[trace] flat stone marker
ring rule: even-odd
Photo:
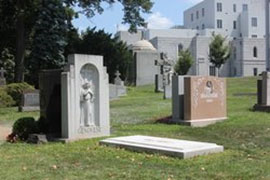
[[[23,93],[20,106],[19,107],[19,112],[24,112],[39,111],[40,109],[40,97],[39,90],[31,90],[27,91],[23,92]]]
[[[136,135],[138,136],[131,136],[112,138],[106,139],[99,142],[103,145],[114,146],[119,147],[135,151],[142,152],[158,153],[183,158],[183,159],[190,158],[201,155],[205,155],[213,153],[223,152],[224,150],[223,146],[220,146],[213,143],[209,143],[190,141],[173,139],[165,138],[160,138],[156,137],[146,136]]]

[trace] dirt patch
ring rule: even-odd
[[[156,123],[169,124],[176,124],[170,120],[172,120],[172,116],[167,116],[169,117],[163,117],[155,120]]]
[[[12,128],[7,126],[1,125],[0,126],[0,141],[6,140],[6,137],[11,133],[12,129]]]

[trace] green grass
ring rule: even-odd
[[[33,118],[38,119],[39,115],[39,112],[18,112],[18,108],[16,107],[13,107],[9,108],[0,108],[0,125],[3,124],[11,125],[12,124],[18,119],[22,117],[35,117]]]
[[[270,114],[266,113],[254,112],[250,110],[256,101],[256,96],[234,96],[235,93],[256,93],[256,78],[238,78],[236,79],[228,79],[228,110],[229,120],[203,128],[195,128],[183,126],[161,124],[155,123],[155,119],[171,115],[171,105],[170,100],[162,100],[162,94],[153,93],[153,87],[149,86],[136,88],[129,88],[129,92],[128,96],[111,102],[112,136],[133,135],[137,134],[164,137],[211,142],[225,146],[225,152],[221,153],[184,160],[155,154],[154,155],[132,152],[121,149],[99,146],[98,142],[101,138],[80,141],[68,144],[55,143],[51,143],[44,145],[31,145],[22,143],[14,144],[10,144],[6,143],[0,146],[0,179],[103,179],[165,179],[163,180],[172,179],[227,179],[243,180],[250,179],[270,179]],[[21,116],[33,116],[37,117],[37,113],[23,114],[15,113],[16,109],[0,109],[0,121],[11,122]]]

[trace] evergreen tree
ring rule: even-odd
[[[53,3],[54,1],[50,0],[0,0],[0,31],[2,36],[0,36],[0,43],[4,42],[3,39],[6,39],[7,36],[2,33],[3,31],[14,35],[14,39],[7,38],[9,43],[16,48],[14,48],[15,64],[15,76],[14,80],[17,82],[21,82],[24,81],[25,61],[25,57],[27,54],[28,47],[34,30],[34,25],[39,18],[40,10],[45,11],[40,8],[46,4],[47,4],[47,1]],[[120,2],[123,6],[124,15],[123,19],[123,23],[130,24],[130,31],[136,31],[136,27],[145,25],[144,20],[141,16],[141,13],[149,13],[151,8],[153,4],[150,0],[129,0],[125,1],[121,0],[61,0],[62,6],[65,6],[66,22],[70,27],[72,19],[78,17],[78,13],[82,13],[91,19],[97,13],[101,14],[104,10],[101,4],[107,3],[110,5]],[[80,7],[80,10],[78,12],[74,12],[73,7],[76,6]],[[3,49],[0,46],[0,53]],[[5,49],[10,47],[4,46]],[[54,0],[57,1],[54,3],[58,3],[58,0]],[[14,31],[11,33],[11,28]],[[55,14],[50,14],[53,16]]]
[[[4,48],[2,52],[0,58],[0,68],[4,68],[6,70],[6,74],[5,77],[7,82],[9,83],[13,82],[14,76],[14,67],[15,65],[14,60],[14,56],[11,54],[9,49],[8,48]]]
[[[65,41],[67,26],[66,21],[66,15],[62,0],[44,0],[39,14],[37,23],[34,27],[33,48],[30,55],[29,61],[27,62],[28,68],[30,74],[29,78],[30,82],[34,83],[34,85],[38,85],[38,72],[42,69],[53,69],[60,68],[64,65],[65,61],[64,54],[64,49],[66,45],[66,39]]]
[[[133,57],[126,44],[116,38],[112,38],[112,35],[106,33],[102,30],[96,31],[95,28],[91,29],[88,28],[82,35],[82,41],[79,46],[77,46],[76,52],[78,53],[85,54],[89,54],[102,55],[104,58],[104,64],[107,68],[108,73],[110,78],[110,82],[112,82],[115,76],[115,71],[119,70],[121,74],[123,80],[125,80],[127,76],[129,64],[131,63]]]
[[[226,38],[224,38],[220,35],[217,35],[213,34],[213,39],[209,47],[210,49],[209,58],[211,63],[219,70],[221,66],[225,63],[230,56],[230,48],[228,44],[226,42]]]
[[[186,50],[181,50],[179,53],[179,57],[177,62],[174,68],[176,74],[177,73],[179,75],[186,75],[188,72],[193,63],[193,58],[191,54],[188,49]]]

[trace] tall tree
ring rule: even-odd
[[[14,67],[15,65],[14,60],[14,56],[11,54],[9,49],[8,48],[4,48],[2,52],[0,58],[0,68],[4,68],[6,70],[6,74],[5,77],[8,83],[9,83],[13,82],[14,78]]]
[[[7,54],[7,53],[11,55],[14,54],[15,50],[15,35],[16,29],[15,31],[14,14],[14,10],[15,8],[9,0],[3,1],[5,0],[0,0],[0,20],[1,18],[0,25],[0,35],[1,33],[0,40],[0,46],[1,62],[1,66],[3,66],[3,62],[4,62],[2,54]],[[5,57],[7,56],[5,55],[4,55]]]
[[[177,73],[179,75],[186,75],[188,72],[193,63],[193,58],[189,50],[188,49],[186,50],[181,50],[179,53],[179,57],[177,62],[174,68],[175,73]]]
[[[36,20],[37,14],[39,10],[40,0],[7,0],[13,2],[15,9],[14,15],[16,31],[16,43],[15,64],[15,77],[14,81],[17,82],[23,82],[24,80],[24,63],[26,47],[29,40],[30,35],[32,31],[32,29]]]
[[[31,75],[38,74],[39,70],[44,69],[52,69],[61,68],[64,64],[65,60],[64,55],[64,49],[66,45],[66,31],[67,29],[65,8],[63,5],[62,0],[44,0],[42,3],[42,7],[39,12],[38,19],[34,27],[33,47],[30,56],[29,60],[27,64]],[[34,85],[38,85],[38,76],[30,76],[30,79]]]
[[[209,57],[210,61],[218,70],[218,74],[219,72],[219,70],[224,63],[229,59],[231,53],[230,46],[226,42],[226,38],[222,37],[219,33],[218,35],[213,34],[213,38],[212,41],[209,46],[209,52],[210,50]]]
[[[16,33],[16,38],[15,59],[15,82],[22,82],[24,79],[24,62],[26,49],[29,42],[30,36],[33,32],[33,27],[37,19],[37,13],[39,12],[42,2],[47,0],[0,0],[0,13],[3,9],[3,5],[2,7],[1,4],[5,4],[10,11],[9,15],[10,21],[4,21],[6,24],[14,22],[13,26]],[[102,13],[104,10],[101,3],[107,3],[112,5],[118,2],[122,4],[124,13],[123,22],[124,23],[130,24],[130,30],[135,32],[137,26],[144,26],[144,20],[141,16],[141,13],[149,13],[153,3],[149,0],[62,0],[63,5],[65,6],[67,11],[71,12],[72,7],[79,6],[82,10],[78,12],[74,13],[70,13],[70,16],[66,19],[71,25],[71,20],[79,13],[83,13],[89,18],[93,17],[97,13]]]
[[[127,46],[121,41],[120,41],[116,38],[112,38],[112,35],[106,33],[102,30],[96,31],[94,27],[93,29],[87,29],[82,35],[82,40],[79,46],[77,46],[76,52],[79,53],[86,54],[90,54],[103,55],[104,59],[104,64],[107,68],[110,79],[110,83],[114,80],[115,73],[118,69],[122,74],[122,78],[125,79],[127,76],[128,67],[132,60],[132,53],[129,51]]]

